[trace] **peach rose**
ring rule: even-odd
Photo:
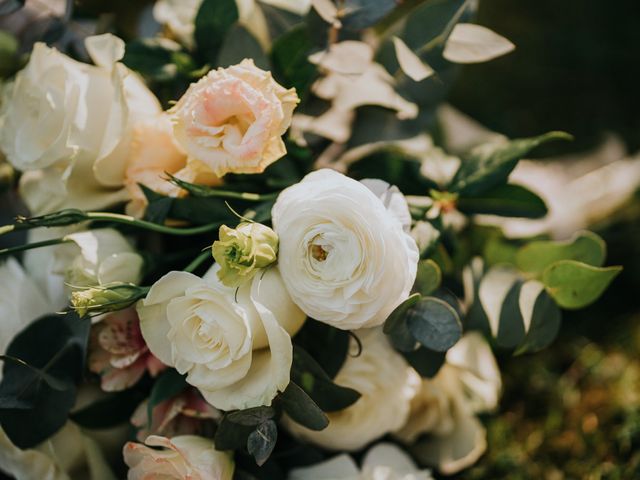
[[[212,441],[199,436],[186,435],[174,437],[170,440],[164,437],[156,436],[149,436],[145,442],[147,446],[138,443],[130,442],[125,445],[123,452],[125,463],[129,466],[128,479],[133,480],[171,479],[192,480],[231,480],[234,469],[234,462],[230,453],[217,451]],[[161,449],[154,449],[148,447],[161,447]]]
[[[295,89],[286,89],[274,81],[270,73],[256,67],[253,60],[245,59],[240,64],[224,69],[211,70],[207,75],[191,86],[179,101],[170,111],[174,125],[174,134],[179,145],[186,151],[192,168],[204,167],[220,177],[226,173],[260,173],[269,165],[285,155],[286,149],[281,137],[290,125],[293,111],[299,100]]]

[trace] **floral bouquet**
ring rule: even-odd
[[[425,479],[455,473],[473,464],[487,448],[485,430],[477,415],[497,409],[502,380],[492,349],[519,354],[538,351],[552,343],[561,324],[561,309],[578,309],[596,300],[621,269],[605,266],[605,243],[595,234],[581,230],[570,241],[507,237],[499,226],[503,217],[538,219],[548,214],[544,199],[508,178],[520,160],[544,143],[571,139],[561,131],[515,140],[461,134],[460,115],[443,102],[461,64],[484,62],[512,51],[510,41],[473,21],[475,4],[467,0],[161,0],[140,15],[159,27],[128,35],[115,16],[68,3],[60,23],[97,18],[92,32],[52,35],[28,47],[25,59],[15,38],[3,31],[4,80],[0,119],[0,145],[4,190],[18,193],[21,204],[0,230],[3,262],[0,268],[0,350],[3,366],[0,387],[0,470],[21,479],[113,478],[240,479]],[[1,13],[17,15],[23,1],[2,2]]]

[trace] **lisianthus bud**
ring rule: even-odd
[[[91,287],[72,292],[71,297],[72,308],[77,312],[80,317],[84,317],[88,314],[96,315],[121,310],[130,306],[145,295],[148,289],[131,284],[125,283],[113,283],[108,285]]]
[[[214,242],[212,249],[213,256],[221,268],[217,273],[218,277],[223,284],[229,287],[237,287],[254,276],[258,270],[266,267],[276,261],[278,249],[278,236],[272,229],[264,225],[257,223],[243,222],[235,229],[222,225],[219,231],[219,240]]]

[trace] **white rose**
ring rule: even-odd
[[[351,457],[345,454],[333,458],[310,467],[294,469],[288,476],[288,480],[417,480],[433,480],[429,470],[419,470],[409,456],[395,445],[386,443],[380,443],[369,450],[363,460],[362,469],[360,469]]]
[[[59,273],[64,275],[66,283],[72,287],[86,287],[109,284],[115,282],[133,283],[137,284],[141,279],[143,260],[135,251],[129,243],[116,229],[96,229],[67,235],[63,238],[71,242],[58,247],[55,254],[56,260],[55,270]]]
[[[274,229],[280,238],[279,265],[286,285],[294,301],[310,317],[341,329],[354,329],[381,325],[395,307],[407,298],[415,280],[419,255],[416,243],[407,232],[411,218],[405,200],[398,190],[381,181],[358,182],[332,170],[324,169],[310,173],[299,183],[282,191],[272,210]]]
[[[171,479],[182,480],[232,480],[235,465],[231,453],[216,450],[214,443],[210,440],[199,436],[185,435],[169,439],[159,436],[148,436],[145,442],[147,446],[137,443],[130,442],[125,445],[123,452],[125,463],[129,466],[128,479],[133,480]],[[148,447],[161,447],[159,449]]]
[[[392,347],[380,329],[368,329],[355,332],[362,344],[362,351],[359,356],[349,356],[335,378],[336,384],[357,390],[362,395],[354,404],[340,411],[328,413],[329,421],[328,427],[320,431],[311,431],[285,417],[284,425],[294,436],[328,449],[354,451],[358,450],[374,440],[403,426],[408,418],[411,400],[415,394],[420,382],[419,376]],[[351,353],[357,352],[357,345],[352,340]]]
[[[138,76],[117,61],[124,55],[124,42],[109,34],[86,38],[86,47],[96,66],[80,63],[41,43],[35,45],[29,62],[6,89],[0,116],[0,147],[14,167],[25,172],[21,180],[21,193],[32,213],[40,214],[68,207],[79,207],[85,209],[102,208],[127,199],[127,194],[124,188],[124,176],[129,153],[133,125],[141,119],[157,115],[161,110],[160,104]]]
[[[411,412],[405,426],[395,434],[406,443],[418,442],[412,447],[412,451],[421,462],[437,467],[442,473],[449,475],[457,472],[474,464],[486,449],[486,431],[476,415],[496,408],[501,387],[500,373],[490,348],[479,332],[471,332],[466,334],[454,347],[447,352],[446,362],[436,376],[432,379],[424,379],[417,394],[411,402]],[[430,434],[425,440],[418,440],[422,434]]]
[[[246,59],[239,64],[225,69],[213,70],[191,86],[171,110],[176,140],[189,157],[189,161],[205,167],[218,176],[228,173],[259,173],[287,153],[281,137],[289,127],[294,109],[299,101],[295,89],[286,89],[273,80],[271,74],[256,67],[252,60]]]
[[[295,333],[305,320],[305,315],[293,303],[287,294],[277,268],[273,267],[237,289],[223,286],[216,275],[217,265],[202,278],[185,272],[170,272],[153,285],[146,298],[137,305],[142,333],[151,352],[164,363],[174,367],[181,373],[187,373],[187,382],[198,388],[207,401],[220,410],[242,409],[270,404],[274,397],[288,385],[292,356],[291,334]]]

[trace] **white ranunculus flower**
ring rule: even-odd
[[[146,298],[137,305],[142,333],[151,352],[164,363],[174,367],[181,373],[187,373],[187,382],[198,388],[208,402],[222,410],[242,409],[270,404],[274,397],[288,385],[292,356],[291,336],[300,328],[306,317],[288,296],[277,267],[273,267],[238,289],[224,286],[215,274],[219,266],[215,265],[203,278],[184,272],[170,272],[153,285]]]
[[[109,34],[86,38],[86,47],[95,65],[78,62],[42,43],[35,45],[28,64],[5,89],[0,116],[0,147],[14,167],[25,172],[21,180],[21,194],[33,214],[40,214],[68,207],[80,207],[84,209],[102,208],[125,200],[124,176],[128,159],[133,127],[137,121],[160,113],[162,106],[137,75],[118,62],[124,54],[124,42]]]
[[[125,462],[129,467],[128,480],[172,479],[179,480],[232,480],[235,466],[231,452],[218,451],[210,439],[192,435],[175,436],[170,439],[159,436],[148,436],[145,442],[147,446],[138,443],[130,442],[125,445],[123,452]]]
[[[318,464],[308,467],[295,469],[288,475],[288,480],[428,480],[433,479],[429,470],[420,470],[408,455],[395,445],[388,443],[380,443],[370,449],[363,459],[362,469],[361,470],[350,456],[343,454]]]
[[[486,449],[486,431],[476,415],[497,408],[501,386],[500,372],[490,348],[479,332],[471,332],[466,334],[454,347],[447,352],[446,362],[436,376],[432,379],[423,379],[418,393],[411,402],[411,412],[405,426],[396,433],[397,437],[409,444],[415,443],[411,450],[421,462],[436,467],[445,474],[453,474],[474,464]],[[424,440],[420,440],[421,434],[429,434]]]
[[[64,236],[70,242],[57,248],[55,255],[56,259],[55,272],[64,275],[65,281],[71,287],[86,287],[109,284],[115,282],[120,282],[137,284],[141,279],[143,263],[143,259],[117,230],[105,228],[74,233]]]
[[[406,202],[398,189],[378,180],[358,182],[332,170],[322,169],[309,174],[299,183],[282,191],[272,210],[274,229],[280,238],[279,264],[286,286],[294,301],[310,317],[341,329],[355,329],[381,325],[395,307],[407,298],[415,280],[419,255],[416,243],[408,233],[410,216]]]
[[[289,127],[294,109],[299,101],[295,89],[285,89],[272,78],[271,73],[256,67],[253,60],[246,59],[236,65],[211,71],[197,82],[192,84],[187,91],[170,111],[174,125],[174,134],[178,143],[188,155],[188,161],[219,176],[229,173],[260,173],[268,166],[285,155],[286,149],[282,136]]]
[[[357,390],[362,395],[354,404],[340,411],[328,413],[329,421],[328,427],[321,431],[312,431],[286,418],[285,426],[293,435],[309,442],[331,450],[356,451],[378,438],[402,427],[408,418],[411,400],[415,394],[420,383],[420,377],[391,346],[380,328],[355,331],[362,344],[362,352],[357,357],[357,344],[352,340],[351,346],[351,355],[347,357],[344,364],[334,380],[336,384]]]

